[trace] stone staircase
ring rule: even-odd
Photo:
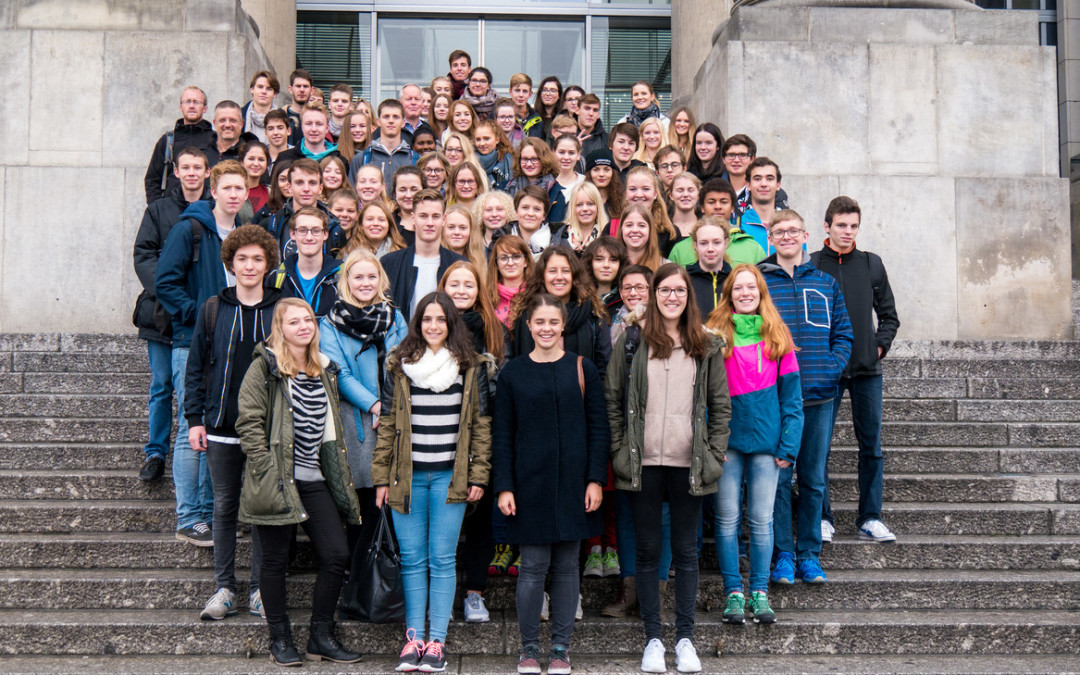
[[[854,440],[846,409],[836,431],[830,479],[839,534],[822,554],[829,584],[773,589],[779,624],[737,627],[721,625],[722,588],[711,544],[705,545],[696,641],[708,673],[1080,673],[1080,357],[1080,343],[951,343],[898,342],[887,362],[884,442],[886,447],[885,520],[900,537],[893,546],[859,542],[853,535],[857,496]],[[0,673],[280,673],[266,658],[265,629],[257,618],[244,615],[221,622],[199,622],[198,612],[213,590],[211,554],[175,540],[171,481],[148,486],[136,480],[145,428],[146,367],[144,346],[129,336],[0,335]],[[637,673],[643,636],[639,619],[607,620],[597,615],[616,587],[613,579],[584,582],[586,617],[576,628],[572,650],[576,672]],[[512,579],[493,579],[487,594],[493,622],[476,626],[454,621],[449,632],[450,673],[512,673],[518,641]],[[391,673],[402,642],[401,627],[342,623],[342,637],[367,655],[358,667],[305,663],[308,672]],[[302,539],[289,587],[298,640],[303,646],[313,574],[310,548]],[[245,568],[250,558],[250,537],[239,541],[239,564]]]

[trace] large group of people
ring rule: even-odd
[[[711,531],[726,595],[724,622],[775,622],[768,585],[827,582],[819,554],[835,533],[826,469],[832,433],[845,389],[849,392],[858,445],[859,501],[855,536],[880,543],[896,540],[882,520],[881,364],[900,325],[881,257],[855,247],[863,213],[854,198],[837,196],[824,214],[822,248],[809,254],[812,227],[788,203],[779,167],[745,134],[728,135],[684,106],[663,113],[650,82],[635,83],[630,110],[607,131],[598,96],[553,78],[513,74],[506,97],[494,90],[492,73],[458,49],[449,55],[449,72],[372,106],[339,83],[324,96],[304,69],[290,73],[286,107],[273,108],[282,83],[268,70],[251,77],[249,102],[219,101],[207,122],[207,95],[195,85],[180,92],[180,120],[156,145],[145,178],[147,206],[133,252],[142,289],[133,318],[146,345],[152,375],[143,481],[161,480],[171,450],[178,540],[213,549],[216,590],[199,616],[218,621],[239,612],[235,543],[250,525],[253,549],[247,611],[267,621],[272,661],[285,666],[302,663],[290,627],[285,585],[290,546],[301,524],[319,558],[305,658],[350,663],[361,657],[335,638],[335,612],[353,557],[366,551],[387,508],[400,546],[406,633],[397,671],[442,672],[461,566],[465,622],[490,621],[484,597],[489,575],[516,575],[516,606],[521,638],[518,673],[541,673],[540,624],[551,620],[547,673],[569,673],[573,622],[581,617],[581,576],[620,577],[619,592],[601,613],[618,618],[638,609],[644,629],[642,672],[667,672],[661,617],[662,594],[673,574],[676,670],[699,672],[694,627],[702,542]],[[173,396],[181,413],[171,449]]]

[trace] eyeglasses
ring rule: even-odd
[[[659,297],[667,298],[673,294],[678,298],[686,297],[688,290],[686,287],[670,288],[672,287],[661,287],[657,288],[656,292]]]
[[[683,162],[671,162],[669,163],[663,163],[656,166],[661,171],[676,170],[683,166]]]
[[[184,99],[180,101],[182,105],[206,105],[205,101],[198,99]]]
[[[472,179],[457,179],[456,182],[457,185],[465,187],[473,186],[477,185],[477,181]]]
[[[557,88],[553,88],[545,87],[541,90],[542,93],[553,94],[557,94],[559,93]]]
[[[499,121],[513,121],[515,120],[515,116],[513,115],[499,115],[495,118]]]
[[[444,154],[464,154],[464,150],[462,148],[458,148],[444,147]]]
[[[620,290],[624,293],[630,294],[628,293],[634,292],[639,294],[643,294],[647,292],[648,288],[645,284],[637,284],[635,285],[625,285],[621,286]]]
[[[770,237],[777,240],[781,240],[789,238],[793,239],[797,238],[806,232],[806,229],[796,228],[791,229],[779,230],[774,230],[770,232]]]
[[[320,236],[326,231],[322,228],[311,228],[301,227],[294,230],[296,234],[302,237],[311,235],[316,236]]]
[[[748,159],[752,156],[748,153],[727,153],[723,156],[728,159],[735,160],[735,159],[744,160]]]
[[[503,254],[496,257],[497,262],[500,264],[518,264],[522,262],[525,257],[521,254]]]
[[[528,158],[524,157],[520,157],[520,162],[522,165],[529,164],[529,165],[533,164],[537,164],[541,161],[539,157]]]
[[[429,167],[422,170],[425,174],[437,175],[445,173],[445,169],[438,167]]]
[[[472,78],[469,80],[471,83],[482,84],[488,84],[488,80],[485,78]]]
[[[580,100],[582,96],[567,96],[565,99],[566,102],[576,102]]]

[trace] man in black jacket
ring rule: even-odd
[[[457,261],[466,259],[441,245],[442,237],[444,209],[443,199],[436,190],[426,189],[417,193],[413,199],[415,226],[415,243],[409,247],[386,254],[380,261],[390,281],[390,296],[395,306],[409,319],[419,299],[436,290],[439,281],[450,265]]]
[[[178,186],[178,182],[173,170],[175,162],[183,149],[188,147],[205,148],[213,131],[211,124],[203,118],[207,110],[207,96],[199,87],[189,86],[182,91],[180,101],[181,118],[177,120],[173,129],[160,137],[156,144],[144,177],[145,194],[148,205],[156,200],[165,196],[167,191]]]
[[[149,398],[149,438],[144,448],[145,460],[138,478],[144,481],[156,481],[162,477],[169,448],[169,440],[172,424],[172,369],[171,362],[172,340],[171,318],[157,302],[155,288],[156,270],[162,247],[170,230],[191,203],[211,198],[205,184],[209,173],[205,154],[197,148],[188,147],[178,151],[173,172],[180,183],[164,197],[156,200],[146,208],[134,245],[134,267],[143,289],[136,302],[133,322],[139,330],[139,338],[147,341],[147,349],[152,377]]]
[[[900,325],[886,271],[879,255],[856,249],[855,242],[861,220],[861,209],[853,198],[842,196],[833,199],[827,207],[824,227],[827,236],[824,247],[810,256],[812,264],[837,280],[843,293],[854,334],[852,353],[839,384],[838,395],[833,399],[834,422],[846,389],[850,394],[855,432],[859,447],[858,464],[859,506],[856,524],[859,539],[880,542],[894,542],[896,537],[881,520],[884,463],[881,444],[882,401],[883,381],[881,361],[887,354]],[[823,541],[831,541],[835,531],[828,489],[827,461],[821,527]]]
[[[211,169],[223,160],[240,160],[239,152],[242,145],[247,142],[259,140],[253,133],[243,131],[244,121],[242,110],[238,104],[230,100],[223,100],[216,105],[213,121],[214,132],[210,136],[204,149]]]

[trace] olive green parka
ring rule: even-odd
[[[288,525],[303,522],[308,518],[294,481],[293,425],[292,406],[287,378],[281,374],[275,354],[263,343],[255,348],[252,363],[244,377],[238,397],[239,412],[236,427],[246,460],[238,517],[240,521],[258,525]],[[339,408],[336,364],[320,352],[321,380],[327,394],[329,415],[326,421],[320,455],[320,466],[328,489],[339,511],[349,523],[360,524],[360,509],[348,463]]]
[[[629,333],[624,331],[615,344],[605,377],[605,390],[611,434],[611,459],[616,489],[640,492],[644,434],[645,406],[647,399],[647,361],[649,357],[648,344],[642,339],[633,355],[628,378],[626,359],[626,343]],[[722,476],[730,428],[731,406],[722,349],[723,339],[710,334],[710,342],[704,358],[698,360],[694,388],[693,430],[689,492],[696,496],[716,493],[718,479]]]

